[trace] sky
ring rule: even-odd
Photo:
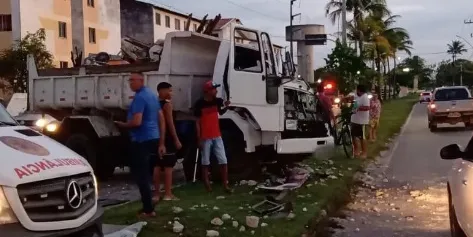
[[[410,34],[414,45],[413,54],[421,56],[431,65],[450,58],[446,52],[448,43],[456,39],[463,41],[468,51],[459,58],[471,59],[473,55],[473,39],[470,35],[473,31],[473,24],[464,24],[465,20],[473,20],[473,1],[465,0],[387,0],[389,8],[393,14],[400,15],[397,26],[405,28]],[[155,3],[183,13],[193,13],[195,17],[200,18],[207,14],[212,17],[220,13],[223,18],[239,18],[245,26],[267,32],[272,35],[274,43],[285,46],[289,44],[284,40],[285,26],[289,24],[289,0],[141,0]],[[340,31],[338,25],[333,25],[325,15],[325,5],[330,0],[297,0],[294,4],[293,13],[301,13],[301,17],[296,17],[293,24],[324,24],[326,34],[332,34]],[[323,46],[315,46],[315,68],[326,65],[324,59],[334,46],[333,42],[329,41]],[[400,53],[401,60],[409,55]],[[348,19],[353,18],[348,12]],[[464,39],[456,38],[457,34]]]

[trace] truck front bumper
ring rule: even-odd
[[[76,236],[80,237],[84,236],[96,236],[103,237],[102,224],[102,218],[105,211],[99,206],[94,216],[90,220],[79,227],[72,229],[68,229],[55,231],[45,232],[36,232],[30,231],[26,229],[19,223],[3,225],[0,225],[0,236],[4,236],[33,237],[55,237]]]
[[[278,154],[310,154],[315,152],[316,150],[324,148],[334,147],[334,138],[330,136],[331,137],[313,138],[302,138],[282,139],[277,141],[276,146],[276,150]]]

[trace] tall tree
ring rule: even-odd
[[[47,49],[45,44],[46,36],[44,29],[41,29],[34,33],[28,33],[25,37],[20,40],[16,41],[12,47],[1,52],[0,53],[0,78],[3,78],[7,80],[11,86],[14,92],[27,92],[28,71],[27,70],[27,55],[32,54],[35,59],[36,65],[38,69],[49,68],[53,67],[53,56]]]
[[[386,4],[386,0],[346,0],[347,12],[352,13],[353,19],[351,23],[356,32],[354,35],[357,37],[354,40],[358,43],[357,47],[358,46],[360,53],[363,52],[363,42],[364,38],[363,32],[357,30],[359,26],[362,22],[365,14],[363,13],[374,13],[376,12],[389,15],[390,12]],[[326,5],[326,16],[329,17],[333,25],[340,19],[342,12],[342,0],[330,0]]]
[[[454,65],[458,56],[468,51],[467,50],[462,42],[458,40],[454,40],[450,43],[452,44],[447,44],[447,53],[452,55],[452,61]]]

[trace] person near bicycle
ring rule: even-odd
[[[335,120],[335,116],[334,116],[332,108],[333,106],[332,101],[329,97],[325,95],[324,90],[324,88],[322,84],[318,84],[316,89],[317,91],[317,96],[320,102],[321,107],[323,108],[324,120],[328,122],[329,124],[331,134],[334,135],[333,125]]]
[[[356,157],[365,158],[367,157],[366,130],[365,132],[366,128],[369,123],[370,100],[367,94],[366,87],[363,85],[358,85],[356,90],[356,94],[353,107],[353,113],[351,117],[351,132],[353,140],[353,147],[354,153]]]
[[[377,94],[374,93],[372,98],[370,102],[370,120],[369,137],[371,142],[373,142],[376,140],[377,132],[379,126],[379,122],[381,111],[381,103]]]

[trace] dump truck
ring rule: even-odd
[[[85,66],[78,68],[48,69],[38,70],[31,55],[28,59],[29,81],[29,93],[28,102],[31,110],[53,116],[58,121],[44,126],[44,134],[64,144],[88,160],[99,178],[109,177],[117,167],[127,166],[129,138],[127,132],[116,127],[113,120],[126,120],[126,113],[135,93],[129,89],[128,81],[130,73],[139,72],[144,74],[145,84],[154,90],[159,82],[169,82],[173,87],[173,104],[177,131],[183,145],[182,152],[184,170],[187,178],[192,178],[198,145],[195,132],[195,119],[192,112],[194,103],[203,96],[202,88],[205,82],[210,80],[221,85],[218,96],[231,102],[229,109],[219,120],[231,174],[241,174],[259,161],[277,161],[290,155],[312,154],[321,148],[333,146],[334,140],[329,131],[327,123],[322,120],[314,98],[314,92],[306,82],[290,76],[285,76],[278,72],[273,46],[269,34],[240,26],[232,26],[230,40],[187,31],[171,32],[166,35],[159,63],[153,62],[122,65]],[[285,66],[290,69],[294,66]]]

